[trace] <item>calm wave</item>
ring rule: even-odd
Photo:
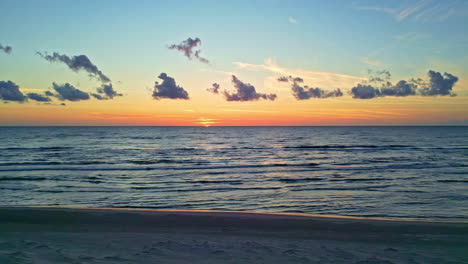
[[[130,207],[188,209],[249,210],[264,212],[293,212],[371,217],[468,220],[468,127],[209,127],[1,127],[0,135],[0,206],[27,206],[50,205],[95,207]]]

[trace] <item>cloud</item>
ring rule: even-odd
[[[416,89],[415,85],[404,80],[400,80],[398,83],[390,88],[382,88],[381,91],[382,96],[395,96],[400,97],[405,96],[416,95]]]
[[[363,62],[369,65],[373,66],[377,66],[382,67],[380,66],[385,66],[385,63],[381,62],[383,61],[373,60],[369,59],[369,57],[362,57],[364,58],[359,59]]]
[[[374,6],[362,6],[357,8],[360,10],[368,10],[382,12],[386,13],[394,17],[396,21],[400,22],[407,19],[411,19],[415,21],[422,22],[435,21],[443,21],[447,19],[452,16],[460,14],[466,13],[466,9],[467,5],[464,1],[457,1],[451,0],[441,1],[422,0],[418,1],[415,1],[407,5],[403,5],[399,7],[394,8]]]
[[[107,100],[110,99],[99,94],[93,93],[89,94],[96,99],[99,100]]]
[[[10,46],[3,46],[1,43],[0,45],[0,50],[3,50],[5,53],[10,54],[12,51],[12,47]]]
[[[232,81],[237,92],[233,93],[229,93],[228,91],[223,91],[223,95],[225,96],[227,102],[228,101],[253,101],[261,99],[269,100],[273,101],[277,98],[277,94],[269,94],[257,93],[255,87],[248,83],[245,83],[241,81],[234,75],[232,75]]]
[[[27,96],[27,98],[35,101],[42,102],[49,102],[52,100],[47,96],[46,96],[36,93],[28,93]]]
[[[96,90],[100,94],[104,94],[107,98],[112,99],[117,96],[123,96],[123,94],[120,94],[116,92],[113,88],[112,84],[102,84],[102,86]]]
[[[220,85],[216,83],[213,83],[211,88],[209,88],[206,90],[215,94],[218,94],[220,89]]]
[[[255,71],[265,71],[274,73],[275,75],[294,76],[300,76],[306,81],[314,84],[320,87],[327,88],[346,88],[351,87],[360,82],[366,80],[366,78],[336,73],[324,72],[320,72],[301,69],[294,69],[286,68],[279,66],[272,58],[266,59],[264,64],[252,64],[240,62],[233,62],[233,64],[240,68],[244,70]]]
[[[307,86],[302,87],[296,84],[294,84],[292,89],[294,97],[298,100],[306,100],[312,98],[320,98],[339,97],[343,95],[343,94],[339,88],[333,91],[325,91],[319,88],[310,88]]]
[[[78,101],[85,100],[89,100],[90,98],[89,94],[80,90],[76,88],[72,85],[68,83],[63,84],[59,85],[60,84],[53,83],[53,89],[58,93],[57,98],[61,99],[59,100]]]
[[[335,90],[331,91],[326,91],[320,88],[314,88],[306,86],[302,86],[298,84],[303,82],[303,79],[299,77],[295,77],[289,76],[290,77],[283,76],[276,79],[280,82],[287,82],[291,81],[292,83],[291,87],[294,97],[298,100],[306,100],[312,98],[320,98],[339,97],[344,95],[339,88]]]
[[[197,50],[194,52],[193,50],[196,46],[201,45],[201,40],[198,38],[193,39],[191,38],[187,38],[189,39],[183,41],[179,44],[178,45],[174,44],[167,47],[170,49],[174,49],[183,52],[185,56],[191,60],[192,59],[192,55],[200,61],[204,63],[208,63],[210,62],[206,59],[200,56],[201,50]]]
[[[353,98],[362,99],[372,99],[372,98],[389,96],[402,97],[417,95],[428,96],[456,96],[452,93],[452,89],[459,78],[449,73],[445,73],[443,74],[430,70],[428,72],[429,81],[425,81],[420,78],[416,79],[412,78],[410,81],[400,80],[394,85],[389,81],[391,74],[387,71],[376,72],[384,77],[376,76],[371,76],[368,81],[357,85],[352,88],[351,91]]]
[[[160,99],[164,98],[171,99],[181,99],[188,100],[189,98],[187,91],[185,91],[183,87],[178,86],[175,81],[174,78],[170,77],[165,73],[161,73],[158,77],[164,81],[160,84],[157,82],[155,82],[154,90],[152,95],[154,99]]]
[[[454,85],[458,81],[458,77],[446,72],[442,75],[441,73],[430,70],[428,73],[429,79],[429,84],[421,89],[421,94],[425,96],[446,95],[450,95],[455,96],[451,91]]]
[[[19,86],[14,83],[15,82],[9,81],[0,81],[0,99],[6,101],[10,101],[23,102],[27,99],[26,98],[19,89]]]
[[[289,17],[288,20],[291,24],[296,24],[297,22],[297,20],[293,17]]]
[[[45,94],[47,96],[54,96],[54,94],[53,93],[49,91],[45,91],[44,95]]]
[[[381,96],[381,93],[379,89],[369,85],[358,84],[358,85],[354,87],[351,89],[351,93],[353,96],[353,98],[360,99],[370,99]]]
[[[94,77],[103,82],[110,82],[111,80],[99,70],[97,66],[93,64],[90,60],[86,55],[82,55],[74,56],[70,57],[66,55],[61,55],[55,52],[51,56],[46,53],[43,54],[39,52],[37,52],[38,55],[50,62],[62,62],[66,64],[69,68],[76,72],[83,70],[89,73],[90,77]]]

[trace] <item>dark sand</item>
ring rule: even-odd
[[[93,209],[0,207],[0,263],[222,263],[411,263],[468,263],[468,223],[454,223],[399,221],[372,219],[316,216],[293,214],[268,214],[237,212],[103,209]]]

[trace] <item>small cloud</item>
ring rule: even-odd
[[[10,46],[3,46],[1,43],[0,45],[0,50],[4,51],[5,53],[10,54],[12,51],[12,47]]]
[[[49,102],[52,100],[48,97],[37,93],[28,93],[27,96],[27,98],[38,102]]]
[[[99,100],[107,100],[110,99],[99,94],[93,93],[89,94],[96,99]]]
[[[53,89],[58,93],[57,98],[61,99],[59,100],[78,101],[85,100],[89,100],[90,98],[89,94],[80,90],[76,88],[72,85],[68,83],[63,84],[59,85],[60,84],[53,83]]]
[[[101,87],[97,88],[97,92],[100,94],[104,94],[105,96],[106,97],[100,96],[95,96],[95,94],[92,94],[92,96],[99,100],[113,99],[114,97],[119,96],[123,96],[123,94],[120,94],[116,92],[113,88],[112,84],[102,84]],[[102,98],[104,99],[99,99],[99,97]]]
[[[441,73],[430,70],[428,73],[429,79],[429,85],[421,89],[421,94],[425,96],[445,95],[449,95],[453,96],[455,95],[451,92],[454,85],[458,80],[458,77],[446,72],[442,75]]]
[[[44,95],[45,94],[47,96],[54,96],[54,94],[53,93],[49,91],[45,91]]]
[[[43,54],[39,52],[35,52],[40,56],[46,60],[50,62],[60,62],[64,63],[72,70],[76,72],[82,70],[88,72],[90,76],[98,79],[103,82],[110,82],[110,79],[100,71],[96,65],[94,65],[86,55],[82,55],[74,56],[70,57],[66,55],[61,55],[55,52],[51,55],[49,55],[46,53]]]
[[[27,99],[26,98],[20,90],[18,85],[11,81],[0,81],[0,99],[6,101],[10,101],[23,102]]]
[[[213,83],[211,88],[209,88],[206,90],[212,93],[217,94],[218,94],[220,89],[220,85],[216,83]]]
[[[297,20],[293,17],[290,16],[288,19],[288,21],[292,24],[296,24],[297,22]]]
[[[164,98],[171,99],[181,99],[188,100],[189,98],[187,91],[185,91],[183,87],[178,86],[175,81],[174,78],[170,77],[165,73],[161,73],[158,77],[164,81],[160,84],[157,82],[155,82],[154,90],[152,95],[154,99],[160,99]]]
[[[316,88],[308,87],[307,85],[303,86],[299,85],[299,83],[303,83],[303,79],[299,77],[295,77],[289,76],[290,77],[283,76],[276,79],[280,82],[292,82],[292,87],[291,87],[294,97],[298,100],[306,100],[312,98],[320,98],[339,97],[343,95],[343,94],[339,88],[335,90],[331,91],[326,91],[320,88]]]
[[[210,63],[207,59],[200,56],[201,50],[200,50],[193,51],[193,49],[199,45],[201,45],[201,40],[198,38],[193,39],[191,38],[187,38],[189,39],[183,41],[179,44],[175,44],[168,46],[168,49],[174,49],[183,52],[185,56],[191,60],[192,59],[192,55],[200,61],[204,63]]]
[[[277,94],[269,94],[257,93],[255,87],[249,83],[245,83],[241,81],[234,75],[232,75],[232,81],[237,92],[233,93],[229,93],[228,91],[223,91],[223,95],[225,96],[227,102],[228,101],[253,101],[261,99],[269,100],[273,101],[277,98]]]
[[[374,66],[382,67],[385,66],[385,63],[382,62],[377,60],[372,60],[367,57],[363,57],[362,59],[361,57],[361,62],[363,62],[369,65]]]
[[[370,99],[381,96],[380,90],[370,85],[367,85],[359,84],[357,85],[351,89],[351,93],[355,99]]]

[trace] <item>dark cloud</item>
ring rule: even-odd
[[[454,96],[455,94],[452,93],[452,89],[455,84],[458,80],[458,77],[446,72],[442,75],[441,73],[430,70],[428,73],[429,79],[429,83],[427,87],[423,87],[420,92],[424,96],[450,95]]]
[[[442,74],[431,70],[428,73],[429,81],[427,82],[420,78],[414,79],[414,78],[409,81],[401,80],[394,86],[389,80],[392,75],[387,71],[381,71],[376,73],[384,76],[371,76],[369,80],[352,88],[351,91],[353,98],[362,99],[371,99],[377,97],[391,96],[402,97],[415,95],[432,96],[445,95],[456,96],[451,92],[454,85],[458,80],[459,78],[449,73]]]
[[[215,83],[213,83],[211,88],[209,88],[206,90],[215,94],[219,94],[220,86],[219,84]]]
[[[338,89],[331,91],[326,91],[320,88],[312,88],[307,86],[307,85],[303,87],[297,84],[295,81],[292,87],[292,91],[294,96],[297,100],[306,100],[312,98],[320,98],[339,97],[343,95],[343,94],[340,89]]]
[[[54,83],[53,84],[53,89],[58,93],[57,97],[61,100],[77,101],[86,100],[90,99],[90,98],[89,94],[80,90],[76,88],[72,85],[68,83],[63,84],[61,85]]]
[[[28,93],[27,96],[27,98],[35,101],[42,102],[49,102],[52,100],[48,97],[37,93]]]
[[[107,98],[112,99],[117,96],[123,96],[123,95],[116,92],[113,88],[112,84],[104,84],[99,88],[98,87],[97,92],[100,94],[104,94]]]
[[[358,84],[358,85],[354,87],[351,89],[351,93],[353,96],[353,98],[360,99],[370,99],[381,96],[381,93],[379,89],[369,85]]]
[[[152,95],[154,99],[160,99],[164,98],[173,99],[185,99],[185,100],[189,99],[189,96],[187,92],[181,87],[177,85],[174,79],[175,78],[169,77],[166,73],[162,73],[157,77],[163,80],[164,81],[160,84],[157,82],[155,82],[154,90]]]
[[[234,75],[232,75],[232,81],[236,89],[236,93],[230,93],[227,91],[223,91],[223,93],[227,101],[252,101],[261,99],[270,100],[274,101],[277,97],[277,95],[275,94],[267,94],[257,93],[255,87],[248,83],[245,83],[241,81]]]
[[[66,64],[69,68],[76,72],[80,70],[83,70],[89,73],[90,76],[98,79],[103,82],[110,82],[110,79],[100,71],[96,65],[94,65],[86,55],[82,55],[74,56],[70,57],[66,55],[61,55],[55,52],[51,56],[46,53],[43,54],[37,51],[37,54],[48,61],[53,62],[62,62]]]
[[[191,39],[193,38],[188,38],[188,39],[184,41],[177,45],[175,44],[168,46],[169,49],[174,49],[183,52],[186,57],[190,59],[192,59],[192,55],[200,61],[204,63],[208,63],[210,62],[206,59],[200,56],[201,50],[193,51],[193,50],[196,46],[201,45],[201,41],[199,38]]]
[[[340,89],[338,89],[331,91],[326,91],[320,88],[316,88],[308,87],[307,85],[303,86],[299,85],[299,83],[303,83],[303,79],[299,77],[295,77],[289,76],[290,77],[283,76],[276,79],[280,82],[292,82],[292,87],[291,85],[292,92],[294,96],[297,100],[306,100],[312,98],[320,98],[339,97],[343,95]]]
[[[277,79],[280,82],[290,82],[288,81],[294,82],[303,83],[303,79],[299,77],[294,77],[290,76],[286,77],[287,76],[282,76]]]
[[[415,85],[404,80],[400,80],[396,85],[392,86],[389,88],[382,88],[380,92],[382,96],[395,96],[399,97],[406,96],[415,95],[416,93],[416,87]]]
[[[45,91],[44,95],[45,94],[47,96],[54,96],[54,94],[53,93],[49,91]]]
[[[0,45],[0,50],[3,50],[5,53],[10,54],[12,51],[12,47],[10,46],[3,46],[1,43]]]
[[[18,85],[11,81],[0,81],[0,99],[6,101],[11,101],[22,102],[26,100],[26,98],[20,90]]]
[[[93,93],[90,94],[90,95],[99,100],[107,100],[110,99],[99,94]]]

